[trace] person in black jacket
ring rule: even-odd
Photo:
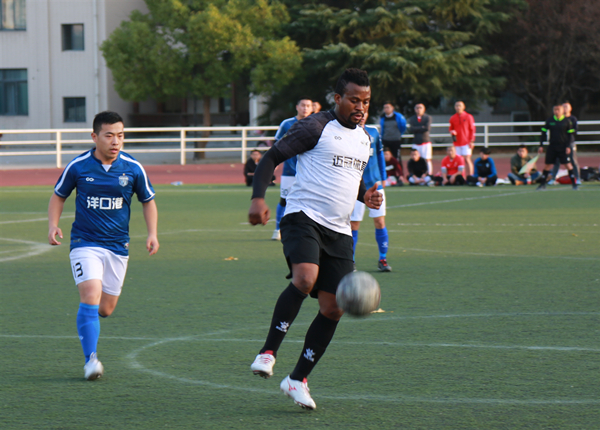
[[[432,173],[432,145],[430,137],[430,131],[433,118],[425,113],[426,108],[423,103],[416,104],[414,109],[416,114],[409,118],[408,123],[409,130],[413,135],[413,144],[412,149],[416,149],[419,153],[421,158],[425,159],[428,168],[427,172],[430,176]]]
[[[564,113],[565,117],[571,120],[573,126],[574,132],[570,134],[570,140],[571,158],[577,184],[580,184],[579,171],[576,158],[576,149],[575,139],[578,129],[578,121],[576,117],[571,114],[572,110],[572,105],[568,102],[563,103]],[[560,167],[560,161],[557,160],[555,163],[551,173],[552,178],[555,182],[558,171]]]
[[[572,153],[570,145],[571,141],[571,136],[575,131],[572,121],[564,115],[564,108],[562,104],[558,104],[553,107],[554,116],[547,119],[541,130],[540,146],[537,152],[541,154],[544,150],[543,145],[547,138],[547,132],[550,131],[550,136],[548,148],[546,153],[544,169],[537,190],[545,190],[547,178],[553,165],[557,160],[567,168],[572,184],[574,190],[578,190],[572,163]]]

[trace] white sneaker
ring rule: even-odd
[[[266,379],[267,379],[273,375],[273,368],[276,361],[275,357],[270,354],[265,353],[261,354],[258,354],[255,359],[251,366],[251,369],[255,375],[258,375]]]
[[[481,182],[477,182],[476,185],[478,187],[483,187],[483,184]]]
[[[277,240],[277,241],[281,240],[281,236],[280,231],[279,229],[275,229],[274,231],[271,239],[273,240]]]
[[[96,353],[92,353],[88,362],[84,366],[84,376],[86,380],[94,380],[100,378],[103,374],[103,366],[101,362],[97,358]]]
[[[302,381],[292,380],[289,375],[281,382],[280,387],[281,391],[289,397],[293,399],[295,403],[305,409],[309,409],[313,410],[316,409],[316,404],[310,395],[308,386],[306,378]]]

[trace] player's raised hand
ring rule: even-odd
[[[379,209],[383,201],[383,195],[377,191],[378,184],[374,184],[371,188],[367,190],[364,196],[364,202],[366,206],[372,209]]]
[[[263,198],[254,198],[252,200],[248,215],[250,224],[253,225],[257,225],[259,224],[266,225],[270,217],[270,211]]]
[[[48,240],[50,245],[59,245],[62,243],[56,240],[56,236],[57,236],[62,239],[63,235],[62,230],[58,227],[50,227],[49,230],[48,236]]]
[[[149,253],[149,255],[153,255],[156,254],[160,246],[158,240],[156,236],[148,236],[146,244],[146,247]]]

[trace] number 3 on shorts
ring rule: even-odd
[[[73,272],[75,277],[78,278],[82,276],[83,276],[83,272],[82,267],[80,262],[78,262],[73,265]]]

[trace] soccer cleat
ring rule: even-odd
[[[266,353],[262,353],[257,355],[254,361],[251,366],[251,369],[255,375],[258,375],[266,379],[267,379],[273,375],[273,368],[276,361],[275,357],[271,354]]]
[[[382,272],[391,272],[392,270],[392,269],[388,264],[386,259],[380,259],[378,263],[378,270]]]
[[[275,229],[271,238],[271,240],[277,240],[277,241],[281,240],[281,236],[280,231],[279,229]]]
[[[431,180],[427,182],[427,186],[429,187],[433,187],[435,186],[435,182],[432,180]]]
[[[476,185],[478,187],[483,187],[483,184],[481,182],[477,182]]]
[[[544,183],[545,184],[540,184],[536,189],[536,191],[541,191],[546,190],[546,184]]]
[[[550,180],[546,183],[549,185],[554,185],[558,183],[553,179]]]
[[[284,394],[293,399],[294,403],[295,403],[303,408],[312,410],[316,409],[316,404],[310,395],[306,377],[302,381],[292,380],[289,375],[280,383],[280,389]]]
[[[577,184],[573,184],[572,187],[572,189],[576,191],[579,190],[579,186]]]
[[[84,376],[86,380],[94,380],[100,378],[103,374],[103,366],[101,362],[97,358],[96,353],[92,353],[88,362],[84,366]]]

